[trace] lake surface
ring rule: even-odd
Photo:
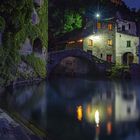
[[[140,104],[140,81],[122,81],[100,80],[95,80],[67,78],[52,78],[51,80],[43,82],[39,84],[30,86],[20,86],[13,89],[8,89],[5,93],[0,95],[0,101],[3,106],[14,110],[21,114],[25,119],[29,121],[33,121],[37,126],[45,130],[47,136],[49,140],[140,140]]]

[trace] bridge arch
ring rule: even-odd
[[[64,50],[62,51],[49,53],[48,58],[49,56],[49,61],[47,66],[48,70],[48,73],[52,72],[55,67],[59,65],[57,64],[60,64],[60,62],[63,62],[61,61],[69,57],[73,58],[77,58],[83,60],[85,60],[90,67],[96,67],[95,61],[93,57],[94,56],[82,50],[78,49],[72,49],[70,50]]]

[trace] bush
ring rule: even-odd
[[[33,54],[26,56],[22,56],[23,61],[24,61],[32,67],[33,67],[33,68],[38,76],[42,78],[45,78],[46,76],[46,62],[43,60],[37,57]]]
[[[122,78],[122,77],[124,73],[125,72],[129,70],[129,66],[116,64],[116,65],[111,68],[110,77],[111,78]]]

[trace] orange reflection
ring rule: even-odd
[[[82,106],[78,106],[77,109],[77,118],[80,122],[82,120],[83,114],[83,110]]]
[[[107,114],[108,116],[112,116],[112,105],[109,105],[107,108]]]
[[[112,132],[112,124],[113,123],[109,122],[107,124],[107,134],[109,134],[109,136]]]
[[[99,135],[100,133],[100,127],[98,127],[100,126],[96,127],[96,135]]]
[[[91,110],[91,106],[92,105],[88,104],[86,110],[87,117],[90,119]]]

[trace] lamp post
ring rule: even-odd
[[[100,14],[98,13],[96,13],[95,17],[96,15],[96,32],[98,31],[98,27],[97,24],[98,26],[98,21],[100,17]]]

